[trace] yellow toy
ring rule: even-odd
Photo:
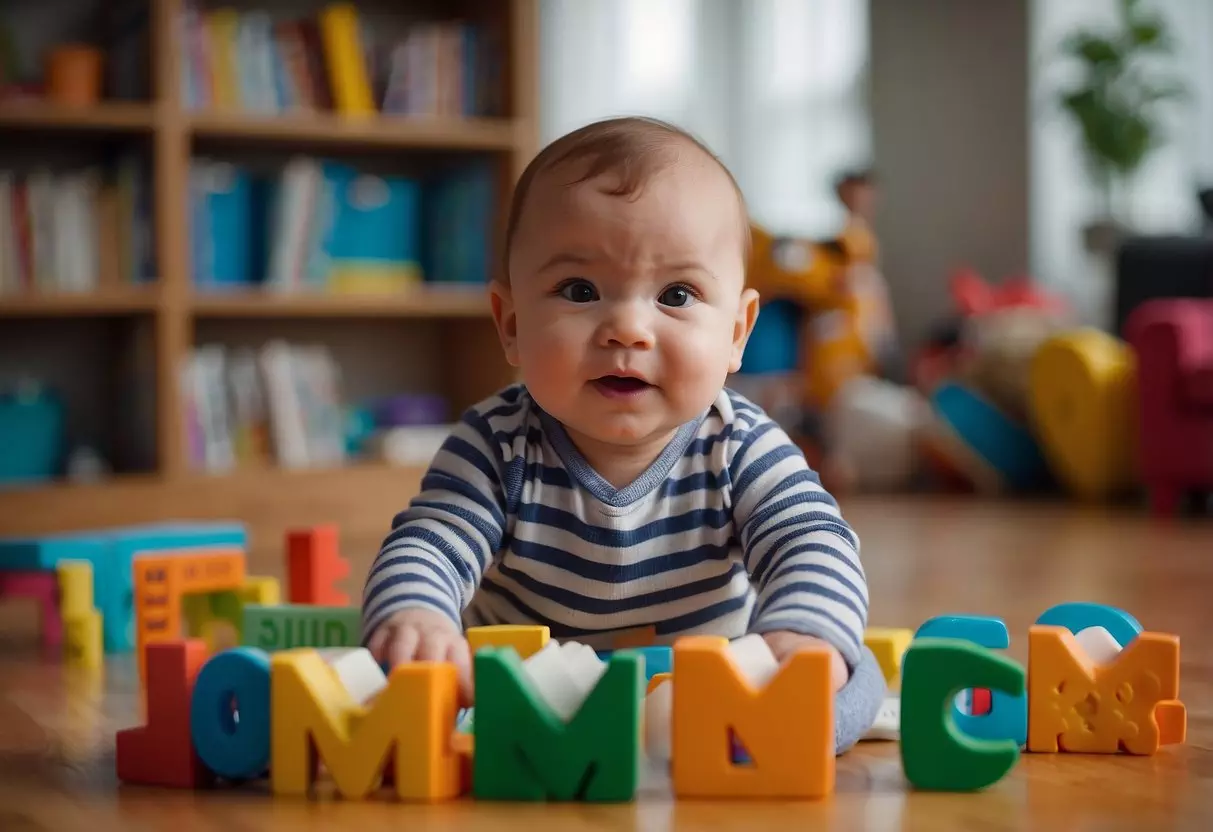
[[[801,365],[804,376],[802,396],[805,407],[812,412],[824,412],[841,386],[858,375],[879,374],[885,347],[892,341],[892,318],[885,283],[876,266],[878,248],[869,224],[872,183],[865,175],[853,175],[843,179],[838,188],[839,197],[848,208],[849,220],[838,240],[822,243],[790,238],[778,238],[752,224],[752,249],[748,272],[751,284],[765,301],[780,299],[791,300],[805,309],[806,316],[801,335]]]
[[[1044,342],[1032,356],[1029,379],[1029,414],[1043,450],[1058,478],[1078,497],[1091,500],[1107,498],[1131,487],[1135,483],[1136,401],[1136,363],[1132,348],[1116,337],[1093,328],[1059,334]]]
[[[466,635],[470,651],[473,655],[482,647],[514,647],[520,658],[524,660],[543,649],[549,641],[550,631],[548,627],[537,625],[490,625],[486,626],[468,628]]]
[[[451,745],[451,730],[457,715],[457,674],[453,663],[418,662],[398,665],[390,675],[387,688],[368,706],[359,705],[315,650],[307,648],[276,653],[271,660],[272,685],[271,784],[275,795],[308,796],[317,773],[315,762],[323,761],[341,797],[358,800],[369,796],[382,784],[385,765],[391,760],[395,794],[402,800],[439,801],[459,796],[463,786],[461,755]]]
[[[56,568],[60,601],[60,613],[64,627],[64,659],[69,666],[97,669],[102,666],[103,641],[102,618],[100,612],[94,607],[94,581],[92,564],[88,561],[65,560],[59,562]]]
[[[899,685],[902,659],[914,636],[913,630],[900,628],[869,627],[864,634],[864,643],[872,651],[880,666],[888,686],[891,690]]]

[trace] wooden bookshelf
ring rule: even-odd
[[[159,306],[159,292],[153,287],[129,287],[82,293],[41,293],[0,295],[0,318],[106,316],[155,313]]]
[[[74,142],[96,138],[143,141],[150,156],[156,285],[107,288],[85,294],[0,295],[0,320],[51,319],[57,327],[84,325],[83,319],[137,317],[148,319],[155,384],[155,465],[145,473],[117,474],[96,484],[55,484],[0,488],[0,534],[36,533],[175,518],[234,518],[253,524],[254,534],[279,535],[287,524],[331,522],[358,527],[361,534],[378,535],[418,486],[422,472],[363,461],[338,470],[241,470],[227,474],[204,474],[190,468],[180,387],[181,371],[198,340],[197,327],[219,324],[250,327],[320,323],[360,332],[360,321],[397,318],[427,324],[412,331],[437,340],[428,354],[442,357],[433,374],[442,378],[455,413],[514,378],[497,346],[485,288],[425,286],[393,296],[284,294],[260,291],[222,294],[195,292],[190,272],[189,180],[191,160],[202,144],[261,154],[338,154],[357,163],[363,152],[486,154],[500,169],[495,221],[503,228],[510,188],[538,147],[537,90],[538,0],[466,1],[450,5],[376,3],[377,12],[398,8],[405,17],[437,9],[453,18],[464,14],[501,25],[506,111],[500,118],[345,117],[331,113],[267,115],[190,109],[183,100],[179,16],[184,0],[150,0],[150,97],[147,102],[108,102],[80,109],[32,101],[0,102],[0,135],[52,134]],[[299,13],[314,13],[318,5],[300,0]],[[241,9],[257,8],[256,2],[241,0]],[[276,1],[268,7],[282,13],[285,4]]]
[[[151,131],[155,123],[154,111],[150,105],[137,103],[121,102],[104,103],[88,107],[66,107],[34,100],[19,100],[11,102],[0,102],[0,129],[9,130],[19,129],[45,131],[51,130],[102,133],[138,133]]]
[[[96,484],[58,484],[0,492],[0,533],[8,535],[34,535],[52,533],[68,528],[95,528],[128,523],[156,522],[164,519],[221,520],[240,519],[249,525],[251,537],[263,545],[276,546],[286,528],[326,522],[340,522],[343,533],[364,540],[385,535],[394,512],[399,511],[401,495],[416,493],[424,470],[363,462],[338,469],[297,470],[265,469],[236,471],[219,475],[193,474],[168,482],[159,474],[127,474]]]
[[[191,134],[200,137],[252,142],[290,143],[300,147],[340,147],[346,150],[364,148],[423,148],[447,150],[496,150],[513,151],[520,140],[526,143],[526,128],[516,129],[515,121],[507,119],[443,119],[423,117],[381,116],[362,118],[345,118],[329,114],[305,115],[261,116],[219,112],[190,115],[188,122]]]
[[[472,289],[420,287],[407,293],[388,295],[348,295],[289,293],[239,293],[227,295],[195,296],[190,303],[194,317],[205,318],[485,318],[489,315],[488,294],[483,288]]]

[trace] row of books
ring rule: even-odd
[[[191,271],[194,284],[205,291],[259,285],[273,291],[320,291],[348,293],[399,291],[419,282],[482,283],[488,279],[495,204],[495,178],[493,165],[469,162],[423,178],[370,174],[349,163],[297,155],[279,170],[267,173],[227,161],[198,157],[193,160],[190,175]]]
[[[186,47],[182,53],[183,98],[190,108],[232,110],[271,114],[292,111],[334,111],[350,115],[383,114],[452,117],[495,116],[504,113],[501,35],[493,29],[459,21],[420,22],[409,25],[402,36],[394,38],[366,24],[353,4],[345,2],[328,3],[315,17],[277,19],[264,9],[242,12],[227,7],[203,11],[193,2],[186,2],[180,25]]]
[[[334,467],[346,461],[339,367],[324,346],[296,345],[275,339],[257,350],[246,348],[231,350],[220,344],[201,345],[193,351],[183,370],[182,389],[190,463],[193,469],[217,474],[245,466],[275,463],[283,468]]]
[[[14,294],[32,291],[55,292],[90,292],[106,285],[139,283],[151,280],[154,273],[151,238],[150,183],[143,161],[134,156],[121,159],[113,169],[94,167],[63,171],[37,168],[24,174],[0,169],[0,294]]]
[[[320,345],[300,345],[273,339],[258,349],[209,344],[195,348],[185,365],[181,382],[190,464],[194,470],[210,473],[226,473],[240,468],[276,465],[286,469],[333,468],[361,455],[392,465],[423,465],[431,461],[452,428],[447,424],[390,424],[378,422],[363,409],[347,406],[342,399],[340,368],[327,348]]]

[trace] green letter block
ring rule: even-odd
[[[985,788],[1005,776],[1018,760],[1020,750],[1015,740],[981,740],[966,735],[956,727],[952,714],[953,699],[962,689],[987,688],[1002,691],[1011,696],[1024,695],[1025,673],[1023,667],[1004,655],[963,640],[925,637],[913,641],[904,655],[901,690],[901,756],[906,777],[915,787],[928,790],[967,791]]]
[[[242,644],[269,652],[302,647],[359,647],[361,612],[358,607],[340,607],[298,604],[276,605],[261,605],[247,604],[243,610]]]
[[[474,657],[475,702],[473,776],[473,795],[480,800],[542,800],[627,801],[633,798],[639,782],[641,763],[641,723],[644,692],[644,662],[640,656],[624,649],[611,655],[605,672],[580,709],[567,724],[555,715],[531,682],[515,649],[507,648],[482,648]]]

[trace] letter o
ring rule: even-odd
[[[237,647],[215,655],[200,670],[195,680],[190,709],[190,727],[193,744],[200,759],[215,774],[231,780],[247,780],[262,776],[269,767],[271,730],[270,663],[268,653],[257,648]]]

